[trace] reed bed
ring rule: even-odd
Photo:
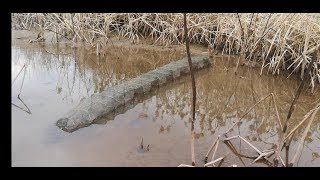
[[[311,59],[312,53],[320,49],[320,14],[298,14],[266,13],[243,13],[217,14],[195,13],[193,14],[188,14],[187,22],[188,26],[188,34],[191,43],[207,45],[211,49],[219,49],[225,54],[235,54],[239,55],[244,59],[246,64],[255,64],[261,68],[261,74],[265,71],[272,74],[280,74],[281,70],[287,70],[290,72],[289,77],[294,73],[299,74],[301,78],[304,76],[305,70]],[[36,40],[43,40],[45,31],[54,32],[59,38],[64,38],[73,43],[80,42],[84,42],[99,49],[109,42],[111,36],[116,36],[129,39],[134,43],[138,43],[141,38],[151,38],[155,44],[169,46],[175,44],[183,44],[184,37],[183,24],[183,15],[179,13],[67,13],[14,13],[12,16],[12,24],[14,28],[19,29],[37,30],[39,34]],[[320,82],[320,60],[319,55],[317,59],[312,65],[311,72],[308,74],[309,84],[313,91],[316,84]]]

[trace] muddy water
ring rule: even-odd
[[[177,166],[182,163],[190,165],[190,108],[191,86],[189,77],[184,77],[172,83],[157,90],[154,94],[141,99],[141,103],[119,115],[112,121],[101,122],[71,133],[64,132],[54,125],[57,119],[79,103],[81,99],[100,92],[105,88],[122,82],[157,67],[186,56],[182,50],[166,49],[147,49],[131,47],[110,46],[106,52],[98,58],[95,54],[95,50],[80,48],[75,49],[66,47],[62,44],[58,46],[36,45],[13,43],[12,50],[12,81],[26,63],[26,70],[19,75],[12,87],[12,103],[24,108],[23,103],[16,97],[20,93],[21,98],[31,111],[31,115],[12,105],[12,166]],[[260,71],[251,68],[239,67],[237,75],[234,74],[235,59],[221,56],[217,56],[212,59],[213,67],[196,74],[197,91],[196,137],[195,148],[197,165],[203,165],[203,159],[213,140],[219,134],[226,130],[254,104],[261,98],[271,92],[275,93],[281,119],[284,121],[292,97],[297,84],[294,79],[287,79],[283,76],[258,75]],[[278,134],[278,126],[274,109],[271,102],[267,100],[255,108],[230,135],[240,135],[246,138],[261,150],[272,148],[277,144]],[[320,166],[320,120],[317,116],[306,139],[302,154],[298,162],[298,166]],[[231,152],[220,166],[229,166],[233,164],[240,166],[269,166],[263,161],[253,164],[250,158],[257,155],[249,146],[236,139],[231,141],[238,153]],[[320,91],[318,87],[312,95],[308,90],[300,96],[289,127],[294,126],[320,100]],[[289,156],[291,160],[297,146],[299,138],[304,131],[300,130],[293,140]],[[216,157],[220,157],[232,150],[224,144],[220,144]],[[146,152],[139,150],[142,137],[144,142],[144,148],[149,144],[150,150]]]

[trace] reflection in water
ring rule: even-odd
[[[176,166],[190,161],[189,147],[190,129],[191,85],[189,77],[183,77],[174,82],[156,90],[153,93],[140,98],[133,107],[127,107],[120,111],[113,121],[103,121],[70,134],[59,130],[54,124],[59,117],[76,105],[83,98],[102,91],[107,87],[112,86],[155,68],[184,57],[184,51],[164,50],[147,50],[142,48],[109,46],[103,57],[95,57],[95,51],[84,47],[74,48],[64,47],[62,43],[57,47],[38,45],[29,46],[16,44],[12,48],[12,79],[16,75],[23,65],[27,63],[27,70],[24,84],[21,95],[34,114],[30,116],[12,107],[12,157],[14,166]],[[281,76],[277,77],[265,75],[259,76],[259,72],[251,68],[240,67],[236,76],[233,71],[234,65],[234,58],[215,57],[212,61],[214,67],[200,71],[196,75],[197,90],[196,121],[195,128],[197,141],[195,150],[198,165],[200,165],[214,137],[226,130],[253,105],[261,98],[271,92],[275,94],[280,117],[284,121],[297,85],[296,81]],[[248,114],[241,124],[234,130],[233,134],[240,134],[262,150],[276,146],[278,137],[278,128],[275,111],[271,101],[267,99]],[[320,166],[319,150],[320,138],[320,122],[319,118],[314,121],[305,143],[305,147],[299,162],[299,166]],[[291,120],[290,128],[296,125],[309,110],[316,104],[320,97],[320,92],[318,88],[313,95],[308,90],[301,95]],[[227,166],[233,164],[240,166],[248,166],[253,160],[249,158],[255,154],[251,149],[237,140],[232,140],[234,147],[240,155],[231,155],[227,157],[221,166]],[[16,98],[22,81],[20,76],[12,88],[12,102],[19,103]],[[142,154],[137,152],[142,137],[150,146],[150,151]],[[297,132],[292,144],[292,155],[303,130]],[[230,150],[225,144],[218,150],[217,155],[221,155]]]

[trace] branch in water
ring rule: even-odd
[[[192,136],[191,141],[191,148],[192,164],[194,167],[195,163],[194,146],[194,135],[195,137],[194,131],[195,113],[196,94],[195,77],[194,79],[193,69],[190,52],[189,41],[187,24],[186,19],[186,13],[183,14],[184,20],[184,31],[185,35],[186,49],[188,61],[189,66],[190,70],[190,74],[192,83],[192,117],[191,132]]]

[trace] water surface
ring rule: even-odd
[[[12,166],[177,166],[182,163],[190,165],[190,119],[191,85],[189,75],[158,89],[148,97],[141,99],[141,103],[123,113],[116,116],[114,120],[91,125],[71,133],[64,132],[55,125],[57,120],[75,106],[83,99],[100,92],[107,87],[115,85],[170,62],[185,57],[184,51],[171,49],[148,49],[126,46],[110,46],[103,56],[96,56],[94,50],[82,47],[76,48],[65,47],[62,43],[58,46],[18,43],[13,43],[12,50],[12,81],[26,63],[26,67],[18,77],[12,87],[12,103],[24,108],[22,102],[16,97],[20,93],[21,98],[31,111],[31,115],[17,108],[12,105]],[[286,116],[298,82],[294,78],[288,79],[284,76],[259,75],[259,70],[240,66],[236,76],[234,72],[236,58],[224,56],[217,56],[212,59],[213,67],[196,73],[197,90],[196,135],[195,149],[197,165],[203,165],[203,159],[214,138],[225,131],[254,104],[268,93],[275,92],[278,109],[283,123]],[[272,148],[277,144],[278,133],[278,126],[274,109],[271,101],[267,100],[255,108],[230,135],[240,134],[261,150]],[[307,137],[302,154],[298,162],[298,166],[320,166],[320,118],[317,116]],[[291,128],[301,120],[305,114],[319,102],[320,96],[319,88],[317,86],[313,94],[307,90],[300,96],[297,106],[292,116],[289,128]],[[229,166],[233,164],[240,166],[268,166],[263,162],[249,164],[254,160],[231,153],[220,166]],[[234,146],[240,154],[247,156],[256,156],[255,152],[248,146],[238,140],[231,140]],[[297,142],[303,131],[301,128],[293,140],[289,157],[292,158]],[[216,157],[222,156],[231,149],[222,143],[219,148]],[[149,145],[150,151],[146,152],[138,151],[142,137],[145,146]]]

